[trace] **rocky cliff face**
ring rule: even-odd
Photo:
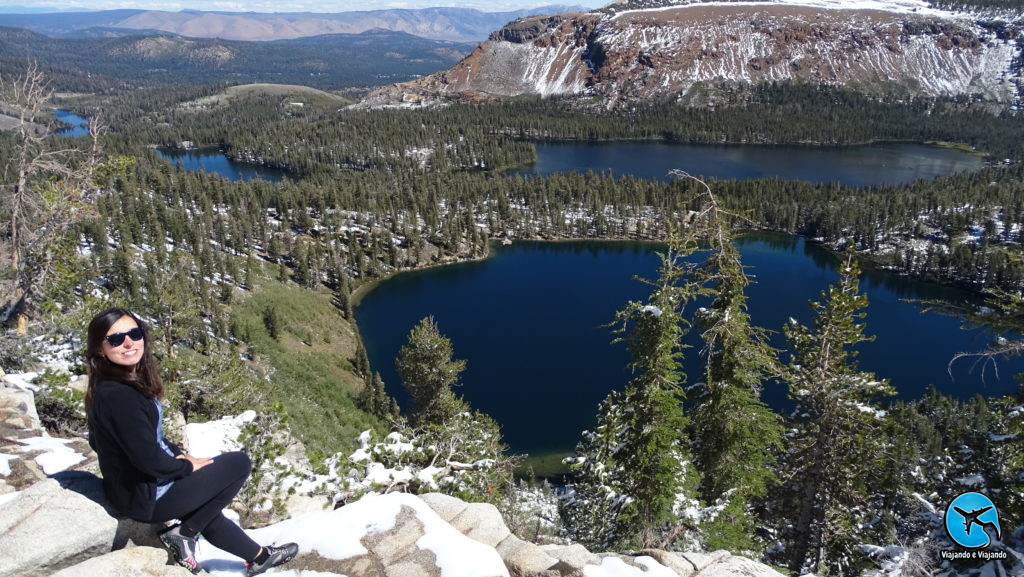
[[[818,7],[779,3],[695,4],[646,9],[576,13],[517,20],[496,32],[454,68],[409,83],[387,87],[372,95],[370,100],[382,103],[473,91],[507,96],[524,94],[598,96],[608,103],[663,97],[684,98],[718,87],[777,81],[801,81],[850,86],[864,91],[931,96],[977,95],[1008,105],[1018,103],[1021,85],[1021,48],[1024,43],[1020,21],[994,20],[919,8],[879,9],[845,9],[843,2],[821,1]]]

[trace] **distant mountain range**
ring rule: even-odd
[[[363,88],[412,79],[452,66],[472,50],[476,44],[430,40],[400,32],[377,30],[356,34],[339,34],[266,42],[253,42],[188,38],[166,34],[119,36],[115,29],[93,27],[89,38],[53,38],[24,29],[0,27],[0,76],[16,76],[30,59],[38,62],[57,91],[92,92],[105,90],[112,86],[137,86],[210,82],[300,84],[325,89]]]
[[[36,14],[43,13],[60,12],[61,10],[55,7],[39,6],[7,5],[5,6],[0,6],[0,14]]]
[[[475,9],[457,8],[398,9],[329,13],[257,13],[213,12],[189,10],[178,12],[147,10],[112,10],[88,12],[28,13],[1,13],[5,10],[0,6],[0,19],[4,26],[24,28],[49,36],[76,37],[108,36],[115,32],[133,33],[158,31],[193,38],[217,38],[226,40],[269,41],[335,34],[357,34],[376,29],[402,32],[428,39],[458,42],[478,42],[486,39],[490,33],[509,22],[524,17],[586,10],[578,6],[550,5],[531,9],[503,12],[483,12]]]

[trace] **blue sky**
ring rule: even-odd
[[[490,12],[506,11],[553,4],[576,5],[594,8],[607,4],[610,0],[429,0],[342,0],[338,1],[318,0],[38,0],[14,0],[9,2],[0,2],[0,12],[4,5],[33,8],[40,7],[78,11],[116,9],[122,8],[176,11],[186,9],[213,11],[262,12],[337,12],[394,8],[406,8],[413,9],[440,6],[472,8]]]

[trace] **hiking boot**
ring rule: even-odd
[[[197,574],[200,570],[195,555],[197,539],[188,537],[181,534],[179,530],[180,525],[176,525],[170,529],[166,530],[159,534],[160,541],[171,551],[173,558],[178,564],[187,569],[193,574]]]
[[[263,548],[267,554],[266,560],[262,563],[258,563],[254,561],[246,563],[247,569],[247,576],[252,577],[252,576],[261,574],[272,567],[285,563],[293,558],[298,552],[299,548],[297,544],[293,543],[288,543],[281,546],[264,546]]]

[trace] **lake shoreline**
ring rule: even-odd
[[[351,294],[351,303],[354,308],[358,306],[362,299],[383,282],[403,273],[415,272],[472,262],[486,261],[492,254],[492,245],[502,243],[506,238],[488,238],[486,253],[480,256],[470,257],[453,257],[450,261],[434,263],[391,271],[385,276],[371,279],[359,285]],[[860,264],[882,273],[906,279],[935,285],[939,287],[960,289],[979,297],[986,297],[989,293],[985,290],[979,290],[976,286],[965,283],[953,283],[943,282],[929,275],[908,275],[893,269],[883,262],[882,257],[865,251],[854,254]],[[537,243],[574,243],[578,242],[666,244],[668,239],[644,237],[571,237],[549,238],[538,237],[512,239],[510,244],[526,242]],[[807,243],[821,248],[839,260],[846,252],[835,248],[820,239],[807,237],[800,234],[764,228],[740,230],[736,235],[737,240],[749,235],[766,233],[796,240],[801,238]]]
[[[364,297],[371,292],[383,282],[401,274],[406,273],[429,270],[449,266],[472,262],[479,262],[488,259],[491,255],[491,244],[498,241],[492,240],[488,240],[485,251],[483,255],[463,258],[455,257],[451,261],[445,262],[430,263],[425,265],[415,267],[398,269],[390,272],[386,275],[368,280],[358,286],[350,295],[350,302],[353,308],[357,308]]]
[[[628,137],[592,139],[566,138],[549,137],[543,138],[526,138],[518,139],[523,142],[534,143],[600,143],[644,142],[674,144],[760,146],[802,146],[820,148],[832,147],[841,148],[890,144],[919,144],[944,148],[952,148],[984,156],[990,156],[989,152],[976,150],[971,144],[956,142],[931,140],[899,139],[873,139],[862,141],[843,142],[795,141],[773,142],[737,141],[683,140],[663,137],[659,138]]]
[[[689,142],[661,139],[628,139],[624,140],[531,140],[536,160],[531,164],[506,172],[506,175],[539,176],[584,170],[665,182],[670,180],[669,171],[678,169],[707,178],[753,180],[761,178],[802,181],[823,185],[838,182],[850,187],[865,187],[908,184],[921,179],[929,180],[963,171],[976,171],[995,163],[990,155],[962,143],[933,141],[889,140],[842,144],[831,144],[804,142],[772,143],[734,142]],[[793,162],[794,153],[803,161]]]
[[[390,275],[391,282],[364,286],[355,323],[372,364],[401,404],[406,402],[391,364],[410,326],[425,316],[434,316],[455,347],[455,357],[470,361],[459,391],[474,408],[492,416],[499,423],[510,453],[529,455],[520,469],[549,480],[568,473],[561,459],[577,444],[580,432],[591,427],[595,409],[610,388],[620,387],[629,380],[627,353],[603,327],[626,302],[645,300],[647,287],[634,279],[656,277],[658,243],[646,240],[603,238],[595,239],[524,240],[488,250],[495,259],[489,266],[449,267],[433,265],[428,275]],[[878,337],[861,351],[862,365],[882,378],[891,378],[900,392],[894,399],[917,399],[932,384],[947,394],[997,396],[1006,395],[1008,378],[986,380],[962,363],[950,378],[945,366],[957,351],[980,349],[988,339],[986,333],[963,331],[959,320],[948,315],[924,314],[916,303],[927,300],[961,302],[971,293],[937,283],[920,281],[866,266],[860,290],[869,296],[868,334]],[[770,231],[753,231],[738,243],[755,282],[750,289],[751,322],[775,331],[773,346],[786,350],[780,331],[790,316],[805,324],[811,321],[807,302],[820,298],[820,292],[834,282],[842,255],[808,239]],[[766,402],[783,413],[790,402],[784,386],[766,387]],[[689,382],[698,381],[700,357],[687,353]],[[691,351],[700,351],[699,334],[693,331],[687,344]],[[896,347],[906,348],[906,358],[898,361],[890,352]],[[1018,363],[1006,364],[1006,376],[1016,372]]]

